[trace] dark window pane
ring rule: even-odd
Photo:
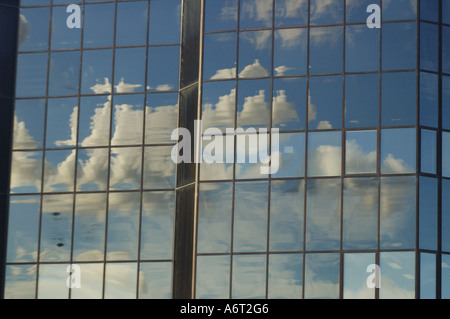
[[[343,72],[343,27],[339,26],[335,27],[319,27],[310,29],[310,63],[309,70],[311,74],[328,73],[339,73]]]
[[[50,11],[48,6],[44,8],[38,8],[22,9],[20,10],[19,29],[19,40],[18,38],[19,45],[18,49],[21,51],[27,51],[48,50],[49,33],[49,19]]]
[[[271,27],[272,23],[273,0],[240,0],[240,29],[256,28],[260,28]]]
[[[442,181],[442,207],[441,205],[442,213],[442,223],[441,227],[442,235],[442,240],[441,242],[443,251],[450,252],[450,199],[448,195],[450,192],[450,180],[444,179]],[[450,263],[448,263],[448,267],[450,268]],[[448,298],[450,298],[450,294],[449,296]]]
[[[450,2],[447,0],[443,0],[442,3],[442,22],[448,24],[450,24]]]
[[[437,164],[437,133],[434,131],[426,130],[422,129],[421,132],[421,170],[423,173],[436,174]]]
[[[346,27],[346,36],[345,67],[347,72],[374,71],[379,70],[380,34],[379,29],[371,29],[366,26],[368,25],[353,25]]]
[[[419,248],[433,250],[437,250],[438,232],[438,184],[437,179],[425,177],[420,177],[419,182],[419,217],[420,215],[419,224]]]
[[[420,65],[421,69],[433,71],[437,72],[439,67],[439,33],[438,26],[433,24],[427,23],[420,23]]]
[[[440,21],[439,20],[439,0],[427,0],[425,1],[421,1],[420,4],[420,19],[436,22]],[[446,1],[447,0],[442,1],[445,3]]]
[[[383,20],[395,20],[412,19],[416,19],[417,15],[417,0],[383,0],[383,4],[382,11]]]
[[[181,8],[181,0],[177,0],[175,1],[150,1],[150,9],[149,32],[149,43],[152,44],[175,43],[179,43],[180,41]]]
[[[238,2],[237,0],[205,0],[205,31],[232,30],[237,28],[237,14],[238,10],[237,6]]]
[[[450,132],[442,132],[442,175],[445,177],[450,177]]]
[[[111,102],[107,97],[101,96],[96,97],[82,97],[80,103],[79,128],[79,135],[78,140],[79,146],[85,147],[90,146],[105,146],[109,144],[110,136]]]
[[[439,97],[438,90],[439,86],[438,81],[438,75],[424,72],[420,72],[420,124],[426,126],[438,128],[438,98]]]
[[[85,5],[84,10],[84,14],[83,47],[109,47],[113,45],[114,31],[114,17],[115,7],[114,3],[107,3],[103,4],[93,4]]]
[[[236,46],[237,42],[236,37],[236,33],[220,33],[216,34],[206,34],[204,41],[203,74],[203,78],[212,80],[234,78],[236,77]]]
[[[404,23],[395,23],[383,24],[382,29],[382,66],[383,70],[414,69],[417,63],[416,58],[417,45],[416,32],[416,22],[406,22]],[[393,4],[396,1],[392,1]]]

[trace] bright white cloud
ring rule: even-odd
[[[256,77],[265,77],[269,76],[269,74],[267,70],[261,65],[259,60],[257,59],[256,59],[253,64],[248,65],[240,72],[239,77],[245,78]]]

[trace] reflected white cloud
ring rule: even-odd
[[[20,14],[19,17],[19,36],[18,34],[19,49],[29,38],[30,28],[30,24],[29,22],[23,14]]]
[[[221,69],[217,70],[215,74],[210,78],[211,80],[222,79],[235,78],[236,76],[236,68],[231,68],[227,69]]]
[[[272,10],[273,8],[272,1],[262,0],[244,0],[241,9],[241,13],[242,19],[250,19],[255,21],[262,22],[270,25],[272,20]]]
[[[239,73],[239,77],[268,77],[269,75],[268,71],[262,66],[261,66],[260,62],[257,58],[253,64],[248,65]]]
[[[39,147],[40,143],[34,140],[32,136],[30,135],[29,131],[26,127],[26,123],[23,121],[19,121],[16,115],[14,115],[14,122],[13,141],[14,147],[17,149],[27,149]]]

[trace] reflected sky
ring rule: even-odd
[[[380,256],[381,280],[380,299],[411,299],[415,298],[415,252],[381,252]]]
[[[287,254],[283,255],[273,254],[269,256],[269,266],[268,289],[268,299],[302,299],[302,293],[303,255],[299,254]]]
[[[229,298],[230,270],[230,256],[197,256],[196,293],[196,298],[201,299],[225,299]]]
[[[357,253],[353,254],[344,254],[344,299],[375,299],[375,289],[369,288],[366,283],[369,275],[371,274],[366,271],[369,265],[375,264],[375,254],[371,253]]]
[[[329,253],[327,254],[306,254],[305,259],[305,283],[304,281],[305,289],[305,293],[304,298],[309,299],[339,299],[339,283],[340,255],[336,253]]]
[[[260,299],[265,298],[266,281],[265,277],[266,271],[266,255],[235,255],[233,259],[232,288],[232,294],[231,298],[236,299]]]

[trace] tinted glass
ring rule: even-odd
[[[377,131],[352,131],[346,133],[346,174],[376,173],[377,169]]]
[[[437,133],[434,131],[426,130],[422,129],[421,132],[421,171],[425,173],[436,174],[437,162]]]
[[[119,3],[117,4],[116,27],[116,46],[135,45],[141,45],[146,44],[147,29],[148,21],[148,4],[144,1],[138,1],[140,2]]]
[[[266,255],[237,255],[233,257],[232,294],[231,298],[236,299],[260,299],[264,298],[266,294],[265,292],[266,280],[265,276],[266,272]]]
[[[75,51],[73,52],[70,51],[66,52],[55,52],[51,53],[50,62],[49,85],[49,95],[57,96],[58,95],[74,95],[78,94],[79,84],[80,52]]]
[[[292,298],[298,299],[302,298],[303,260],[303,255],[297,254],[289,254],[283,255],[273,254],[269,256],[269,266],[268,289],[268,298],[275,299],[294,299]]]
[[[111,101],[106,97],[100,96],[98,97],[82,97],[80,100],[80,107],[78,137],[78,144],[83,147],[92,146],[104,146],[109,144],[110,138]]]
[[[205,34],[204,44],[203,78],[214,80],[219,79],[236,78],[236,72],[236,33],[219,33],[217,34]]]
[[[16,100],[15,105],[14,123],[13,144],[13,149],[33,149],[42,147],[44,131],[45,101],[46,100]]]
[[[337,176],[341,174],[341,165],[342,161],[341,157],[342,151],[342,132],[315,132],[313,133],[309,133],[308,138],[308,176]]]
[[[442,132],[442,175],[446,177],[450,177],[450,132]]]
[[[309,70],[311,74],[326,73],[339,73],[343,72],[343,27],[326,27],[310,28],[310,63]]]
[[[47,109],[46,134],[46,147],[50,148],[57,147],[76,147],[78,110],[78,98],[64,98],[62,99],[49,99]]]
[[[342,128],[342,90],[343,82],[341,76],[328,76],[326,77],[318,77],[310,78],[309,83],[309,89],[308,96],[309,100],[308,109],[308,115],[309,129],[311,130],[315,129],[319,130],[334,129]],[[323,92],[327,92],[327,94],[323,94]]]
[[[266,77],[270,75],[271,65],[271,55],[272,31],[249,31],[247,32],[241,32],[239,36],[239,68],[238,66],[239,77],[244,78]]]
[[[150,1],[149,31],[149,44],[175,43],[180,42],[181,0],[176,0],[174,1]]]
[[[339,290],[340,256],[339,254],[329,253],[327,254],[306,254],[305,259],[305,293],[304,298],[309,299],[339,299]]]
[[[19,54],[17,64],[16,97],[46,96],[47,65],[48,58],[46,53],[36,53],[34,54]]]
[[[439,67],[439,29],[437,25],[426,23],[420,23],[420,47],[420,65],[421,69],[433,71],[437,72]]]
[[[205,31],[230,30],[236,29],[237,25],[238,1],[236,0],[205,0]]]
[[[394,20],[411,19],[415,19],[417,16],[417,0],[384,0],[383,3],[382,14],[384,20]]]
[[[273,0],[240,0],[240,27],[241,29],[270,27],[272,24],[272,20]]]
[[[419,182],[419,242],[420,248],[432,250],[437,250],[438,218],[438,183],[437,179],[425,177],[420,177]]]
[[[420,299],[436,299],[436,254],[421,253],[420,256]]]
[[[380,299],[411,299],[415,298],[415,252],[381,252],[380,256],[381,280]]]
[[[438,75],[424,72],[420,72],[420,124],[425,126],[436,127],[438,126],[438,96],[439,98],[438,90],[439,86],[438,81]]]
[[[311,24],[325,24],[342,23],[344,15],[344,1],[340,0],[331,2],[328,1],[326,2],[319,0],[310,0],[310,18]]]
[[[137,272],[137,263],[107,263],[105,269],[104,297],[106,299],[136,299]]]
[[[114,3],[106,3],[102,4],[88,4],[84,6],[83,47],[109,47],[113,45],[114,35],[114,15],[115,7]]]
[[[381,131],[381,172],[387,174],[397,174],[412,173],[416,171],[416,129],[386,129]]]
[[[179,46],[163,46],[159,47],[150,47],[148,53],[148,67],[147,90],[154,91],[170,91],[177,90],[179,86],[179,62],[180,50]],[[140,66],[142,69],[142,64]]]
[[[5,299],[35,299],[36,283],[36,265],[11,265],[6,267],[6,275],[5,273],[6,280],[4,294]]]
[[[19,45],[18,49],[21,51],[29,51],[46,50],[48,49],[49,31],[49,23],[50,7],[44,8],[36,8],[22,9],[20,10],[19,29]]]
[[[275,26],[287,26],[306,25],[308,21],[308,0],[275,0]]]
[[[112,85],[111,81],[112,75],[112,60],[113,50],[85,50],[83,54],[81,88],[81,94],[97,94],[112,93]]]
[[[284,29],[275,31],[274,56],[274,76],[280,76],[289,75],[306,74],[307,54],[307,35],[308,37],[307,29]]]
[[[412,69],[416,67],[416,22],[406,22],[404,23],[394,23],[384,24],[382,28],[382,68],[385,70]],[[390,3],[395,3],[395,1],[390,1]],[[383,19],[387,19],[384,15]],[[396,1],[399,3],[403,1]]]
[[[80,47],[81,37],[81,28],[69,28],[67,25],[68,14],[66,13],[67,7],[65,6],[56,6],[52,8],[52,22],[51,45],[51,50],[62,49],[71,49]]]
[[[346,27],[346,31],[345,66],[347,72],[374,71],[378,70],[379,66],[379,58],[380,34],[379,29],[371,29],[366,26],[368,25],[353,25]]]
[[[139,299],[170,299],[172,291],[171,287],[172,277],[172,263],[164,262],[159,262],[155,263],[141,263],[139,269]]]
[[[201,299],[216,299],[221,298],[225,299],[229,298],[230,274],[230,256],[197,256],[196,293],[196,298]]]

